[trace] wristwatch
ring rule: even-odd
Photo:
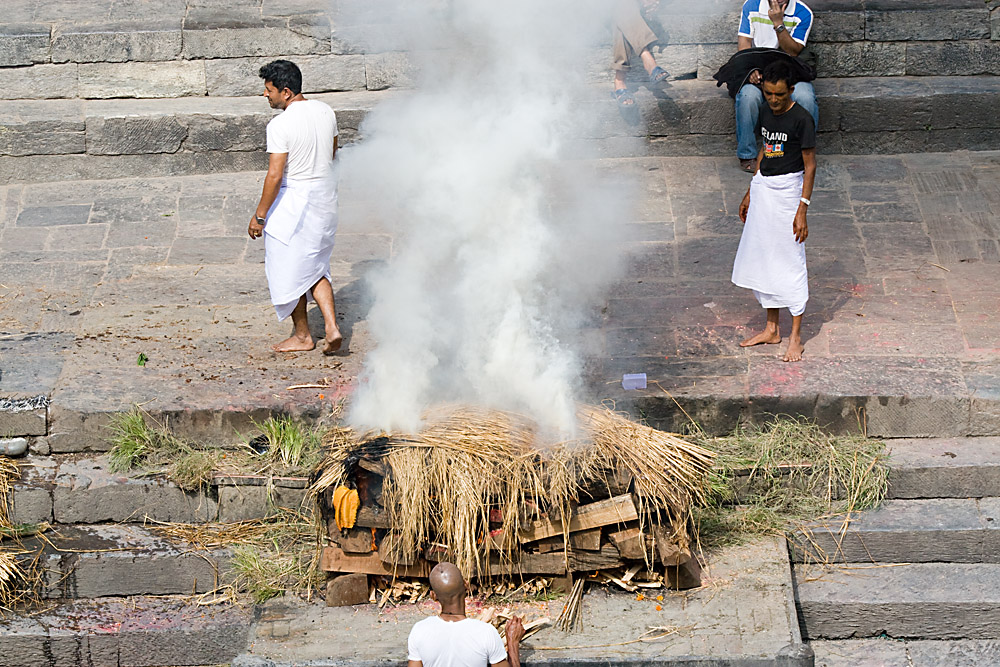
[[[266,219],[255,215],[254,217],[256,222],[262,226],[266,225]]]
[[[786,28],[783,24],[780,24],[774,27],[775,34],[779,34],[787,29]]]

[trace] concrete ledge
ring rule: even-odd
[[[872,637],[884,634],[895,638],[984,639],[996,637],[1000,627],[1000,565],[988,564],[925,563],[881,567],[858,563],[835,567],[795,567],[800,613],[808,639],[836,639]]]
[[[11,615],[0,628],[0,666],[46,665],[52,667],[76,667],[80,665],[99,667],[145,667],[179,665],[203,665],[227,663],[245,648],[251,621],[246,611],[225,605],[196,607],[172,598],[135,598],[77,601],[61,605],[32,616]]]
[[[187,153],[264,151],[264,126],[274,115],[260,96],[245,98],[183,98],[156,100],[114,100],[83,102],[64,100],[21,101],[0,103],[0,155],[10,156],[87,154],[92,155],[148,155]],[[342,143],[353,141],[363,116],[384,97],[382,93],[332,93],[315,96],[337,110]],[[127,81],[134,74],[121,70],[122,81],[107,81],[108,73],[100,74],[103,85],[115,87],[132,85]],[[199,82],[196,70],[194,86],[205,85]],[[175,85],[188,85],[181,81]]]
[[[53,516],[56,523],[141,522],[147,517],[152,520],[191,523],[213,521],[218,515],[218,502],[206,492],[188,492],[165,480],[145,477],[136,478],[109,472],[106,457],[94,459],[81,458],[61,460],[55,474],[53,493]]]
[[[972,499],[930,499],[926,500],[890,500],[876,510],[852,515],[848,529],[844,530],[845,517],[810,524],[795,533],[790,541],[792,556],[795,562],[855,562],[935,562],[980,563],[1000,562],[1000,552],[985,547],[987,536],[992,534],[992,512],[981,511],[979,503]],[[986,499],[989,506],[997,507],[996,499]]]
[[[93,178],[128,172],[138,177],[255,168],[263,163],[264,127],[273,114],[258,97],[189,97],[158,100],[47,100],[0,103],[0,154],[13,157],[0,165],[0,183],[22,182],[46,178]],[[1000,145],[1000,117],[993,109],[1000,107],[1000,76],[974,77],[891,77],[820,79],[816,85],[820,106],[820,148],[823,152],[855,154],[999,149]],[[637,94],[643,125],[629,125],[602,87],[577,105],[585,115],[580,128],[580,146],[597,144],[605,157],[624,157],[645,150],[652,155],[723,155],[733,151],[735,124],[732,102],[724,90],[706,81],[678,81],[658,97],[641,88]],[[368,111],[393,93],[386,91],[328,93],[315,96],[336,109],[343,143],[353,142]]]
[[[183,544],[175,544],[156,535],[155,531],[136,525],[88,525],[79,527],[62,526],[55,532],[46,535],[47,541],[27,540],[24,547],[31,552],[28,557],[33,558],[36,548],[43,547],[40,565],[44,568],[47,583],[46,596],[52,599],[92,598],[111,596],[162,595],[187,595],[214,590],[230,578],[228,567],[228,553],[221,551],[211,553],[195,552]]]
[[[120,474],[108,472],[108,456],[89,457],[76,455],[40,456],[30,455],[21,462],[22,478],[12,484],[13,521],[17,523],[99,524],[107,522],[140,523],[147,519],[182,523],[235,522],[268,517],[279,507],[299,508],[306,501],[307,491],[300,479],[288,479],[274,485],[269,496],[266,485],[233,484],[224,477],[213,487],[195,492],[183,490],[171,481],[142,473]]]
[[[992,437],[960,438],[905,440],[891,440],[890,497],[898,499],[937,498],[980,498],[1000,496],[1000,438]]]

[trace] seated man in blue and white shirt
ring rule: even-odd
[[[738,37],[738,49],[743,50],[755,47],[778,48],[793,56],[798,56],[805,47],[813,24],[813,11],[801,0],[746,0],[743,5]],[[735,102],[738,147],[737,152],[741,167],[746,171],[753,173],[758,152],[756,128],[761,107],[764,103],[764,97],[759,85],[761,81],[761,71],[754,71],[736,95]],[[813,84],[806,82],[797,82],[790,98],[812,115],[816,128],[820,122]]]

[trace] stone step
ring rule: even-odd
[[[123,98],[151,99],[189,97],[230,97],[258,95],[263,88],[257,71],[274,56],[241,57],[143,62],[66,62],[0,69],[0,78],[11,92],[6,99],[30,100],[51,99],[78,99],[97,100]],[[888,42],[853,40],[842,42],[818,42],[813,45],[819,78],[975,76],[1000,74],[1000,41],[963,40],[932,42]],[[412,86],[417,81],[424,61],[419,55],[397,51],[385,53],[289,55],[302,69],[304,94],[357,91],[373,91]],[[652,48],[658,63],[675,78],[711,80],[713,75],[735,51],[734,41],[718,43],[672,43]],[[610,46],[602,45],[588,49],[580,62],[591,84],[611,81]],[[641,67],[631,73],[637,81],[645,77]]]
[[[824,154],[873,154],[897,151],[916,152],[946,152],[957,149],[990,150],[1000,147],[1000,117],[992,110],[1000,104],[1000,77],[866,77],[821,79],[814,82],[820,110],[819,149]],[[636,96],[644,126],[630,126],[622,121],[613,100],[604,101],[594,135],[605,156],[658,155],[729,155],[735,153],[735,120],[732,101],[724,90],[707,81],[677,81],[655,95],[642,88]]]
[[[858,563],[839,566],[795,566],[794,570],[800,618],[806,639],[842,639],[886,636],[900,638],[940,639],[988,639],[1000,637],[1000,565],[954,563],[883,564]]]
[[[265,169],[264,127],[273,114],[260,97],[213,98],[202,97],[155,100],[48,100],[0,102],[0,155],[6,156],[0,165],[0,183],[119,177],[123,172],[138,176],[160,176]],[[855,154],[995,149],[1000,147],[1000,116],[993,111],[1000,105],[1000,77],[879,77],[818,80],[816,86],[820,104],[820,148],[827,154]],[[588,98],[577,101],[579,142],[611,158],[638,155],[729,155],[735,148],[735,123],[731,98],[711,81],[676,81],[656,96],[643,88],[637,94],[642,121],[638,126],[624,120],[605,86],[595,86]],[[387,91],[317,95],[337,111],[344,144],[354,140],[366,112],[393,93]]]
[[[264,2],[253,8],[239,2],[213,2],[209,9],[192,2],[173,2],[164,7],[130,7],[129,12],[113,11],[112,0],[82,0],[69,12],[58,2],[53,9],[40,9],[25,0],[18,0],[0,25],[0,62],[7,67],[4,80],[7,99],[196,96],[249,94],[259,87],[255,72],[261,63],[279,56],[300,60],[310,92],[379,89],[409,82],[411,68],[404,53],[413,47],[412,23],[394,0],[366,3],[301,0],[294,3]],[[1000,17],[978,0],[955,0],[946,4],[906,0],[891,3],[829,2],[813,2],[817,20],[809,38],[817,55],[820,76],[970,75],[1000,73]],[[661,3],[651,22],[664,43],[660,62],[671,72],[709,75],[733,53],[741,1],[725,0],[693,3],[671,0]],[[607,72],[610,45],[594,44],[592,60]]]
[[[896,499],[944,498],[990,498],[1000,496],[1000,437],[979,437],[975,438],[935,438],[890,440],[891,460],[889,497]]]
[[[181,598],[133,597],[69,601],[32,614],[7,614],[0,626],[0,667],[24,667],[28,665],[44,665],[48,667],[140,667],[225,664],[245,650],[252,621],[252,610],[224,604],[198,606]]]
[[[266,169],[264,126],[275,114],[261,96],[229,98],[184,98],[153,100],[38,100],[0,103],[0,155],[7,157],[0,182],[49,180],[53,173],[61,173],[63,180],[117,177],[126,172],[135,175],[165,175]],[[385,96],[381,93],[332,93],[314,96],[336,110],[342,145],[353,141],[363,116]]]
[[[153,529],[139,525],[100,524],[96,525],[61,526],[40,536],[23,540],[24,559],[33,561],[40,551],[40,557],[35,565],[44,571],[45,586],[41,596],[52,599],[140,596],[188,595],[212,591],[228,581],[229,554],[222,550],[209,553],[186,544],[167,540]]]
[[[145,475],[140,471],[124,474],[110,472],[107,455],[59,455],[55,456],[30,456],[20,461],[23,476],[12,487],[12,518],[15,523],[98,524],[107,522],[140,523],[146,520],[184,523],[233,522],[265,517],[272,513],[274,507],[299,507],[306,499],[305,480],[292,478],[276,478],[269,499],[267,486],[261,483],[264,478],[222,479],[208,489],[189,491],[162,477]]]
[[[943,666],[1000,664],[1000,640],[914,640],[902,641],[888,638],[874,639],[814,641],[809,643],[815,654],[815,667],[857,667],[861,665],[877,665],[881,667],[939,667]]]
[[[798,563],[881,562],[885,563],[920,562],[1000,563],[1000,498],[964,499],[947,498],[918,500],[890,500],[876,510],[853,515],[845,531],[842,517],[811,524],[796,532],[789,541],[793,560]]]

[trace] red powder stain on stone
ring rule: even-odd
[[[776,395],[787,392],[789,388],[793,388],[799,384],[804,376],[803,371],[800,366],[781,363],[783,364],[763,368],[762,371],[766,372],[768,377],[760,381],[758,393],[768,395]]]
[[[354,391],[356,387],[354,383],[345,383],[341,384],[338,384],[333,393],[329,395],[329,400],[334,403],[338,402],[341,399],[350,396]]]

